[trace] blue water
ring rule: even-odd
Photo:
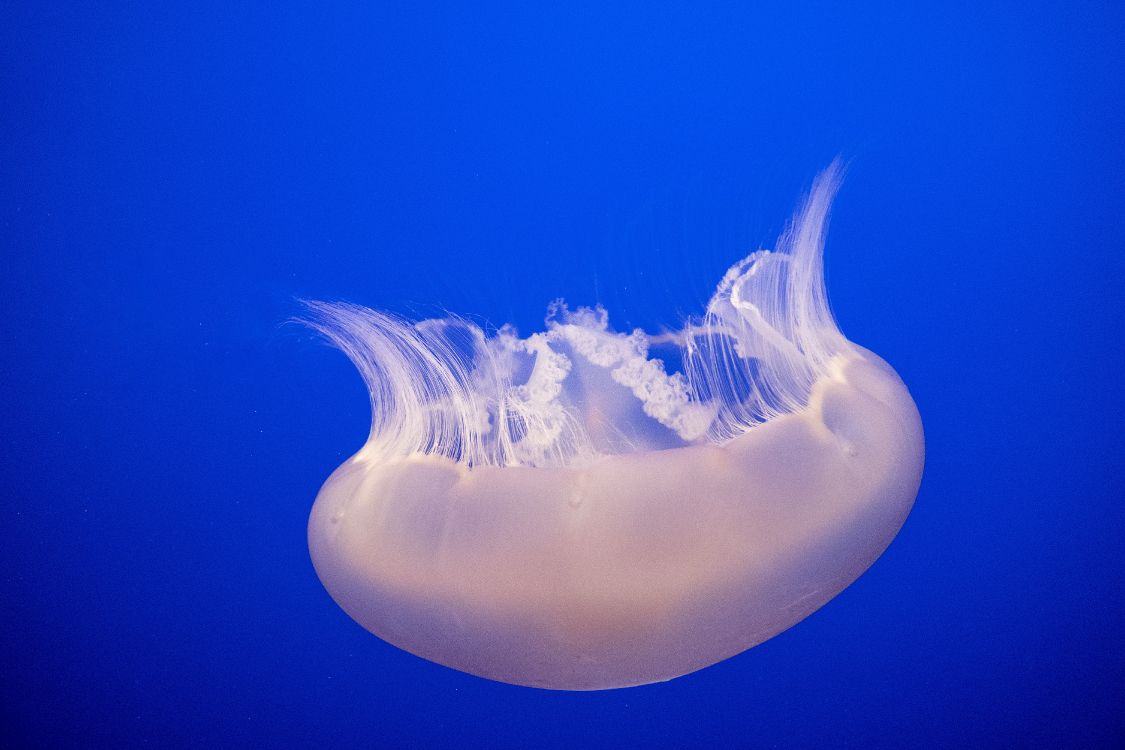
[[[515,4],[484,9],[440,4],[6,3],[0,6],[0,519],[0,744],[6,747],[126,747],[1108,747],[1125,745],[1125,397],[1125,44],[1125,12],[1114,2],[851,4]],[[699,311],[727,264],[774,239],[812,177],[839,152],[851,165],[830,228],[827,265],[831,301],[845,334],[891,361],[912,390],[927,428],[927,467],[916,507],[896,541],[867,574],[811,618],[748,653],[670,683],[602,693],[555,693],[501,685],[439,667],[388,646],[350,621],[320,586],[308,558],[304,522],[320,482],[366,437],[366,392],[345,359],[287,321],[299,298],[345,299],[416,316],[451,310],[533,332],[553,298],[608,307],[613,325],[657,330]]]

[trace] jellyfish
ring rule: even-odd
[[[311,558],[322,584],[343,610],[372,634],[419,657],[491,680],[550,689],[591,690],[633,686],[676,678],[734,656],[801,622],[858,578],[888,547],[913,505],[920,483],[924,454],[921,418],[904,384],[889,364],[842,336],[829,310],[821,261],[827,221],[842,171],[837,161],[819,175],[774,249],[754,252],[729,268],[701,316],[668,333],[616,332],[602,307],[570,309],[562,300],[549,306],[545,330],[522,338],[509,325],[488,332],[460,316],[414,322],[349,303],[310,303],[307,322],[354,362],[370,390],[371,430],[365,445],[331,474],[315,499],[307,529]]]

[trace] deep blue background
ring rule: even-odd
[[[0,4],[0,520],[0,745],[25,746],[549,746],[1113,746],[1125,742],[1125,519],[1123,373],[1125,366],[1125,21],[1116,2],[879,4],[776,3],[747,9],[740,4],[518,4],[495,6],[244,3],[5,3]],[[534,331],[550,299],[606,304],[617,327],[669,325],[700,309],[727,264],[774,238],[814,174],[839,152],[851,162],[829,237],[829,292],[845,333],[890,360],[911,388],[927,426],[928,462],[918,503],[897,540],[868,574],[804,623],[739,657],[664,685],[582,695],[501,686],[428,663],[386,645],[351,622],[319,585],[305,550],[305,520],[320,481],[364,440],[368,415],[363,387],[343,357],[286,321],[299,297],[345,299],[416,315],[448,309]]]

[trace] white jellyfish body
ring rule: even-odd
[[[457,669],[504,682],[558,689],[603,689],[671,679],[735,655],[792,626],[832,598],[870,566],[895,536],[913,504],[923,469],[921,418],[904,385],[888,364],[841,336],[828,311],[822,268],[823,235],[840,170],[834,164],[817,181],[776,251],[754,253],[727,272],[702,319],[661,337],[611,332],[605,311],[553,306],[546,331],[521,340],[508,328],[490,337],[462,320],[408,322],[351,305],[313,303],[312,323],[356,362],[371,392],[372,430],[366,445],[332,474],[317,497],[309,522],[309,546],[317,573],[334,600],[367,630],[411,653]],[[651,349],[678,347],[682,371],[670,374]]]

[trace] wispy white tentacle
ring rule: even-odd
[[[627,334],[612,331],[604,308],[570,310],[560,301],[550,305],[546,331],[521,340],[509,326],[487,336],[481,328],[459,317],[415,322],[347,303],[309,302],[307,323],[345,353],[358,368],[369,389],[372,414],[371,434],[363,452],[373,457],[436,454],[470,465],[570,466],[601,454],[727,440],[779,415],[798,411],[806,405],[812,384],[824,374],[831,358],[849,345],[838,330],[829,309],[823,276],[823,247],[831,203],[840,182],[842,168],[837,161],[821,174],[774,251],[758,250],[729,268],[699,321],[688,321],[681,332],[650,336],[639,330]],[[662,360],[650,356],[650,347],[671,342],[681,347],[682,372],[668,373]]]

